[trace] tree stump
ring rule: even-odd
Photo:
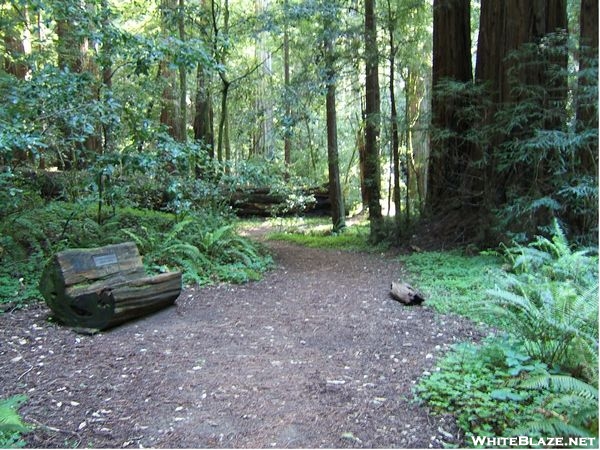
[[[48,262],[42,274],[39,285],[39,289],[56,318],[64,325],[89,331],[106,329],[130,320],[159,310],[173,304],[180,293],[182,285],[182,277],[180,272],[167,273],[149,277],[145,272],[140,254],[134,242],[125,243],[90,249],[72,249],[59,252]]]
[[[392,282],[391,287],[390,296],[396,300],[397,300],[406,305],[419,305],[425,300],[422,294],[420,293],[407,283]]]

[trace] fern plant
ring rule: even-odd
[[[560,374],[552,374],[546,370],[539,370],[526,378],[519,380],[518,384],[523,389],[544,391],[548,394],[538,411],[543,415],[532,418],[512,432],[517,435],[533,435],[570,437],[574,436],[589,437],[598,437],[598,389],[590,384],[568,375]]]
[[[176,224],[162,234],[145,227],[140,227],[141,233],[130,229],[121,230],[125,235],[136,243],[144,257],[148,270],[162,272],[174,269],[182,270],[185,282],[192,282],[203,284],[218,280],[241,282],[258,279],[261,273],[271,265],[271,258],[261,253],[254,243],[237,235],[232,225],[228,224],[213,228],[199,222],[193,215]]]
[[[518,246],[506,249],[506,255],[512,265],[512,271],[517,274],[542,275],[552,280],[563,281],[573,281],[576,286],[586,289],[591,284],[597,281],[597,272],[596,267],[597,259],[591,256],[592,252],[597,251],[590,248],[573,251],[567,238],[558,221],[554,219],[551,229],[551,239],[539,235],[529,246]]]
[[[543,287],[536,294],[532,294],[530,287],[512,278],[509,289],[497,288],[488,292],[492,295],[492,304],[487,308],[494,316],[499,317],[511,333],[521,338],[530,356],[539,359],[549,365],[568,365],[568,360],[575,346],[586,349],[588,353],[593,351],[597,337],[597,325],[598,297],[593,295],[587,298],[559,284],[549,284]]]
[[[500,286],[490,291],[492,302],[484,308],[500,321],[508,331],[521,339],[531,357],[539,359],[550,366],[557,365],[575,371],[583,371],[588,380],[597,382],[594,368],[598,361],[598,285],[597,258],[590,256],[590,250],[572,251],[563,231],[555,220],[552,239],[539,237],[527,247],[519,246],[507,250],[506,255],[512,266],[512,273],[506,274]]]
[[[130,229],[121,230],[126,236],[134,241],[144,256],[144,263],[149,270],[155,272],[166,272],[173,269],[183,269],[185,281],[193,281],[201,284],[207,280],[199,275],[204,272],[203,268],[212,268],[212,263],[199,248],[191,243],[182,240],[181,235],[187,227],[192,226],[193,220],[190,218],[176,223],[165,233],[159,233],[144,226],[140,227],[143,234],[137,233]]]
[[[23,422],[18,412],[19,407],[28,399],[23,395],[16,395],[0,401],[0,448],[16,448],[25,446],[25,442],[21,440],[21,435],[30,431],[30,427]]]

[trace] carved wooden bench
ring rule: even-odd
[[[182,277],[180,271],[150,276],[146,274],[139,252],[134,242],[125,243],[89,249],[72,249],[59,252],[46,265],[40,280],[39,289],[56,318],[64,325],[89,331],[106,329],[130,320],[159,310],[173,304],[180,293],[182,285]]]

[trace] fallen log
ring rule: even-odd
[[[165,273],[149,277],[145,272],[140,254],[134,242],[125,243],[90,249],[74,249],[58,252],[45,267],[40,280],[39,289],[56,318],[64,325],[88,331],[107,329],[132,319],[155,312],[173,304],[180,293],[182,284],[182,277],[180,272]]]
[[[392,282],[391,287],[390,296],[396,300],[406,305],[420,305],[425,299],[421,293],[420,293],[407,283],[396,282]]]
[[[330,214],[331,204],[329,200],[329,194],[327,186],[298,190],[298,195],[305,197],[304,201],[299,202],[290,198],[282,193],[272,191],[270,187],[250,187],[237,190],[229,195],[229,204],[239,217],[258,216],[262,217],[281,216],[300,214],[305,214],[326,215]]]

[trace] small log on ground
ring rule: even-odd
[[[391,287],[390,296],[395,299],[406,305],[420,305],[425,300],[422,294],[420,293],[407,283],[392,282]]]
[[[56,318],[66,326],[90,330],[102,330],[159,310],[173,304],[180,293],[182,284],[182,277],[180,272],[167,273],[149,277],[145,272],[140,254],[134,242],[125,243],[90,249],[73,249],[59,252],[49,261],[40,279],[39,289]]]

